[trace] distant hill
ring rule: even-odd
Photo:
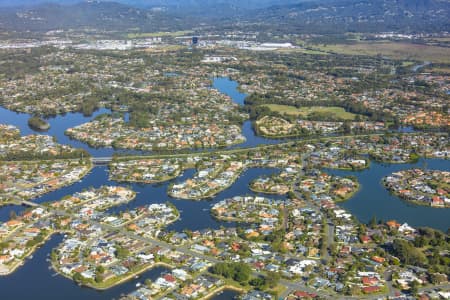
[[[292,4],[307,1],[309,0],[115,0],[115,2],[141,8],[146,8],[158,6],[162,6],[172,8],[201,8],[219,6],[232,6],[247,9],[263,8],[275,5],[279,5]],[[48,3],[64,5],[82,2],[83,0],[15,0],[14,1],[8,0],[0,0],[0,7],[34,6]],[[99,0],[103,2],[113,2],[113,0]],[[91,2],[93,1],[84,0],[83,2]]]
[[[102,30],[115,30],[122,31],[133,28],[139,28],[144,31],[177,30],[182,28],[179,19],[164,12],[141,9],[113,2],[84,2],[70,5],[50,4],[43,4],[27,8],[4,8],[0,10],[0,29],[23,31],[27,30],[36,31],[44,31],[57,29],[88,28],[94,28]]]
[[[0,0],[0,7],[9,7],[30,6],[35,6],[43,4],[47,4],[49,3],[65,5],[78,3],[82,1],[78,0]]]
[[[408,32],[423,31],[427,32],[450,31],[450,0],[312,0],[308,1],[288,0],[139,0],[118,0],[128,4],[105,1],[86,1],[73,4],[74,0],[53,0],[65,5],[55,3],[37,4],[40,0],[14,0],[15,4],[36,4],[26,7],[0,7],[0,29],[22,31],[44,31],[57,29],[94,28],[102,30],[125,31],[129,29],[140,31],[170,31],[195,28],[201,23],[220,28],[250,30],[261,30],[274,33],[328,33],[397,31]],[[0,0],[0,4],[6,4],[6,0]],[[146,8],[138,7],[146,4]]]
[[[257,11],[250,18],[256,21],[266,20],[264,22],[285,30],[295,30],[303,32],[320,33],[345,32],[352,31],[358,32],[400,31],[450,31],[450,1],[446,0],[335,0],[333,1],[314,1],[291,5],[279,5]]]

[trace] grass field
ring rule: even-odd
[[[166,32],[161,32],[141,33],[130,33],[126,36],[131,39],[142,38],[160,37],[167,36],[172,37],[188,35],[193,33],[193,31],[187,30],[186,31]]]
[[[433,66],[431,67],[427,67],[424,69],[428,72],[431,72],[443,74],[450,74],[450,67]]]
[[[323,107],[319,106],[313,107],[307,107],[297,108],[293,106],[273,104],[266,104],[262,106],[268,107],[271,110],[278,113],[298,116],[305,117],[313,113],[327,114],[332,115],[333,113],[337,117],[341,119],[348,120],[353,120],[356,115],[352,113],[346,112],[343,108],[339,107]]]
[[[450,38],[448,37],[430,37],[432,38],[427,38],[424,40],[429,41],[447,42],[450,42]]]
[[[157,53],[164,52],[177,51],[181,49],[186,49],[186,47],[181,45],[165,45],[159,46],[159,45],[153,48],[148,48],[143,51]]]
[[[330,53],[318,50],[314,50],[303,48],[297,48],[293,49],[280,49],[276,50],[279,52],[286,53],[300,53],[314,55],[330,55]]]
[[[415,63],[416,62],[409,61],[406,61],[402,62],[402,67],[409,67],[414,65]]]
[[[428,45],[422,45],[403,42],[394,42],[385,41],[381,42],[361,42],[349,45],[347,44],[321,45],[317,45],[315,46],[318,50],[342,54],[357,55],[369,55],[367,56],[381,55],[396,59],[409,59],[421,61],[429,61],[439,63],[450,63],[450,48]]]

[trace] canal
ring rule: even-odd
[[[95,300],[106,300],[117,299],[121,296],[129,293],[136,289],[137,282],[142,283],[147,279],[156,280],[159,275],[168,270],[159,266],[144,273],[138,278],[104,291],[99,291],[85,287],[80,287],[71,280],[57,274],[50,268],[49,255],[54,248],[62,241],[63,235],[55,235],[42,247],[35,252],[32,258],[25,261],[25,265],[9,276],[0,276],[0,284],[1,298],[6,300],[17,299],[76,300],[84,299]]]
[[[183,181],[193,176],[196,171],[191,169],[184,172],[180,177],[168,182],[157,184],[119,183],[108,179],[108,167],[101,166],[95,168],[79,182],[42,196],[34,200],[38,203],[53,201],[90,187],[99,187],[103,185],[119,185],[128,186],[137,192],[136,199],[127,204],[110,209],[109,213],[115,213],[147,204],[169,202],[174,204],[181,213],[181,218],[167,227],[171,230],[180,231],[184,229],[197,230],[207,228],[218,228],[222,226],[236,226],[234,223],[220,222],[211,217],[210,209],[213,204],[226,198],[239,195],[251,195],[255,194],[249,189],[249,183],[257,177],[277,173],[278,169],[254,168],[246,170],[231,187],[210,199],[201,201],[193,201],[170,198],[167,194],[167,188],[171,182]],[[415,164],[383,164],[372,162],[369,169],[357,172],[327,170],[327,172],[340,176],[355,175],[361,184],[361,189],[354,197],[340,205],[351,212],[362,222],[368,222],[374,215],[379,220],[395,219],[400,222],[406,222],[412,226],[427,226],[446,231],[450,226],[450,209],[441,209],[409,204],[390,194],[381,184],[381,178],[393,172],[413,167],[422,167],[425,161],[428,169],[450,170],[450,160],[423,159]],[[63,237],[57,234],[35,253],[33,258],[12,275],[0,278],[1,299],[30,299],[38,297],[45,299],[118,299],[121,294],[128,293],[134,289],[136,282],[143,282],[146,278],[155,279],[165,268],[157,268],[147,272],[140,278],[102,292],[86,288],[81,288],[69,280],[55,274],[49,268],[48,255],[61,241]],[[89,121],[99,114],[110,113],[108,109],[101,109],[92,116],[86,117],[79,113],[71,113],[48,119],[51,126],[49,131],[44,133],[36,132],[28,127],[27,122],[29,116],[25,114],[18,114],[0,107],[0,123],[16,125],[23,134],[47,134],[55,136],[59,142],[88,150],[94,156],[111,156],[116,151],[106,148],[95,149],[69,138],[63,134],[66,129]],[[226,78],[221,78],[214,81],[214,87],[233,98],[241,106],[246,95],[237,91],[237,83]],[[281,142],[256,136],[251,126],[251,121],[246,121],[242,129],[248,141],[236,147],[253,147],[260,144],[273,144]],[[8,220],[10,215],[20,213],[26,208],[19,206],[0,207],[0,222]],[[236,293],[227,290],[213,299],[229,299]],[[285,196],[269,196],[281,199]]]

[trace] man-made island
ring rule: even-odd
[[[37,116],[34,116],[28,119],[28,124],[30,127],[31,128],[36,129],[34,130],[44,131],[48,130],[50,128],[50,124],[48,122],[41,118]]]
[[[448,171],[414,169],[413,169],[396,172],[384,178],[383,182],[387,189],[402,199],[421,205],[430,205],[430,206],[443,208],[450,207],[450,172]]]

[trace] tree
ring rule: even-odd
[[[257,277],[252,279],[251,279],[249,283],[257,289],[260,290],[264,290],[266,287],[267,280],[263,277]]]
[[[231,278],[236,281],[242,284],[243,283],[247,283],[250,277],[251,271],[250,267],[247,264],[243,263],[238,263],[232,262],[234,263],[219,263],[215,265],[211,268],[211,272],[222,276],[226,278]]]
[[[75,272],[72,277],[73,281],[78,282],[82,282],[83,278],[81,274],[77,272]]]
[[[235,272],[235,273],[233,277],[234,280],[240,283],[243,283],[248,281],[250,276],[250,270],[246,268],[239,268],[233,272]]]
[[[447,282],[447,276],[444,274],[436,273],[434,273],[430,275],[430,281],[434,284],[439,284],[445,282]]]
[[[281,275],[275,272],[268,272],[266,279],[267,283],[270,288],[273,288],[277,286],[281,277],[279,276]]]
[[[97,273],[102,274],[105,272],[105,268],[103,266],[99,265],[98,267],[97,265],[96,271]]]
[[[360,295],[361,293],[361,289],[360,287],[356,285],[352,285],[349,289],[350,296],[351,295]]]
[[[122,259],[126,258],[128,257],[130,253],[129,250],[119,245],[116,245],[116,254],[117,258]]]
[[[415,280],[413,280],[410,284],[410,291],[412,295],[416,296],[418,292],[418,285],[419,285],[417,281]]]
[[[346,121],[343,122],[342,129],[345,134],[350,134],[351,132],[351,126],[350,122],[346,120]]]
[[[427,260],[425,256],[419,249],[415,248],[412,244],[407,241],[399,239],[395,239],[393,245],[394,255],[398,257],[403,263],[408,264],[422,266],[426,266]]]
[[[97,283],[101,283],[103,281],[103,277],[102,275],[97,273],[95,276],[95,282]]]

